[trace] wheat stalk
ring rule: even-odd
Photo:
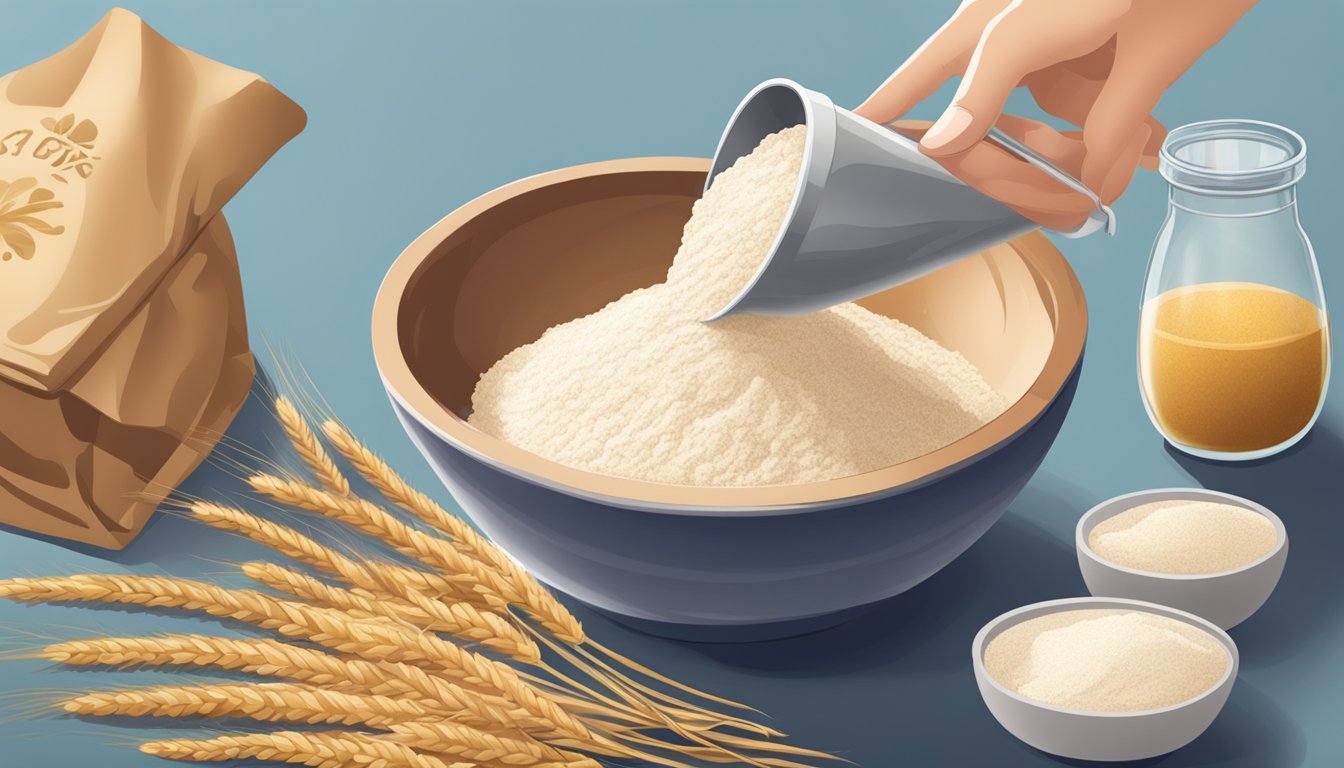
[[[410,512],[430,527],[450,537],[460,549],[493,566],[525,593],[520,606],[536,616],[546,616],[550,619],[548,627],[558,638],[573,645],[588,642],[581,625],[548,590],[497,547],[458,517],[449,513],[429,497],[409,484],[381,458],[335,420],[329,419],[322,424],[322,432],[336,449],[362,477],[393,503]],[[655,680],[704,699],[741,709],[750,709],[742,704],[686,686],[604,648],[596,646],[616,661]],[[717,714],[667,696],[622,676],[638,693],[657,697],[674,706],[689,707],[689,711],[711,716]]]
[[[494,614],[483,613],[466,604],[445,604],[412,592],[399,599],[387,600],[366,591],[349,590],[333,586],[305,574],[271,563],[255,562],[242,565],[242,570],[246,575],[264,585],[313,603],[342,610],[358,618],[386,617],[409,623],[424,629],[449,633],[529,664],[538,664],[541,659],[539,647],[511,624]]]
[[[200,522],[247,537],[324,574],[323,579],[276,563],[244,563],[244,574],[299,601],[185,579],[107,575],[0,581],[0,596],[29,601],[90,601],[188,609],[237,620],[324,646],[340,655],[274,640],[177,635],[152,638],[105,638],[48,645],[36,657],[74,665],[178,665],[243,671],[287,682],[155,687],[89,693],[63,702],[66,712],[84,715],[243,717],[262,721],[378,728],[390,732],[376,735],[350,731],[257,733],[204,740],[163,740],[142,745],[149,755],[197,761],[261,758],[328,768],[412,766],[431,768],[600,768],[592,755],[639,760],[672,768],[693,768],[668,754],[710,762],[806,768],[781,756],[831,758],[826,754],[735,735],[742,730],[773,736],[779,732],[682,701],[629,677],[588,650],[600,653],[617,665],[709,700],[742,707],[670,680],[586,638],[578,620],[542,585],[487,539],[414,488],[334,420],[321,429],[336,451],[390,502],[410,513],[433,531],[415,529],[374,502],[352,495],[349,481],[293,403],[282,396],[275,405],[286,434],[317,480],[329,490],[263,473],[248,479],[254,489],[286,504],[325,515],[371,535],[428,568],[354,559],[290,528],[233,507],[201,501],[189,507]],[[530,673],[446,641],[440,632],[536,667]],[[597,684],[573,679],[542,661],[540,642]],[[665,727],[682,738],[672,741],[656,731]]]
[[[146,742],[140,746],[140,751],[153,756],[181,761],[204,762],[229,761],[250,758],[311,766],[315,768],[347,768],[351,766],[368,766],[375,768],[474,768],[472,763],[449,763],[437,757],[420,753],[400,743],[362,734],[342,732],[310,732],[280,731],[275,733],[230,735],[205,740],[175,739]]]
[[[194,518],[208,525],[241,534],[300,562],[339,577],[343,580],[365,590],[394,598],[402,604],[403,617],[425,628],[454,633],[471,641],[484,643],[489,639],[497,640],[495,648],[531,664],[539,658],[539,649],[510,623],[493,614],[484,613],[472,606],[425,599],[430,594],[451,597],[465,592],[460,585],[437,574],[404,567],[374,562],[359,563],[289,528],[236,508],[199,501],[189,508]]]
[[[375,577],[385,584],[399,585],[404,589],[409,589],[424,595],[440,599],[470,604],[481,610],[490,611],[494,610],[491,604],[474,590],[475,579],[469,574],[454,574],[448,575],[407,566],[381,562],[370,562],[369,566]]]
[[[387,543],[399,552],[427,566],[449,573],[469,576],[474,583],[471,590],[496,611],[505,611],[510,603],[520,602],[521,595],[508,579],[482,562],[460,552],[447,541],[407,526],[373,503],[361,498],[345,498],[302,483],[287,480],[272,475],[260,474],[249,478],[248,482],[257,491],[292,506],[320,513],[356,528]]]
[[[252,590],[231,590],[203,582],[165,577],[85,574],[76,576],[0,581],[0,596],[32,602],[98,602],[187,609],[233,619],[276,631],[287,637],[313,641],[339,652],[363,655],[367,657],[439,665],[441,647],[457,648],[437,638],[419,635],[387,621],[353,619],[338,611],[275,598]]]
[[[410,721],[439,719],[439,715],[412,700],[381,696],[348,694],[294,683],[272,683],[268,684],[231,684],[196,686],[159,686],[90,693],[65,701],[61,707],[68,714],[102,716],[145,716],[179,718],[193,716],[243,718],[271,722],[350,725],[364,725],[383,728]]]
[[[31,658],[77,666],[181,666],[239,671],[300,682],[334,691],[390,697],[411,698],[445,719],[478,728],[500,732],[520,730],[540,738],[563,738],[550,722],[539,720],[501,696],[470,691],[411,665],[332,656],[320,651],[268,639],[245,639],[196,635],[167,635],[156,637],[114,637],[67,641],[46,646]],[[578,714],[587,713],[611,718],[611,709],[557,695],[556,700]]]
[[[383,603],[379,603],[376,596],[362,590],[358,591],[334,586],[296,570],[268,562],[252,562],[242,564],[240,568],[244,575],[266,587],[320,607],[339,609],[354,618],[364,620],[383,618],[400,619]]]
[[[336,575],[349,582],[361,586],[375,583],[375,579],[366,566],[288,527],[236,508],[201,500],[190,505],[189,511],[194,519],[212,527],[242,535],[296,561],[330,574]]]
[[[548,723],[540,723],[503,697],[478,693],[432,675],[418,667],[399,663],[335,657],[322,652],[269,639],[241,639],[193,635],[173,635],[151,638],[104,638],[70,641],[47,646],[37,655],[45,660],[73,665],[112,665],[187,666],[242,671],[264,676],[286,679],[345,692],[413,698],[455,720],[476,727],[497,730],[521,729],[542,736],[555,734]]]
[[[515,680],[510,682],[507,677],[493,681],[496,687],[507,692],[515,703],[520,703],[532,722],[512,721],[495,713],[490,719],[492,724],[510,723],[504,727],[539,727],[557,746],[574,746],[601,754],[637,757],[669,766],[685,766],[681,763],[617,744],[606,736],[588,731],[581,724],[570,720],[559,704],[537,694]],[[108,587],[116,590],[115,602],[146,603],[145,594],[161,580],[148,577],[123,579],[118,583],[106,577],[69,577],[65,579],[0,581],[0,595],[28,599],[105,600]],[[99,649],[84,645],[76,647],[64,643],[64,648],[54,647],[48,657],[54,660],[78,661],[78,654],[85,654],[84,661],[141,661],[159,651],[182,651],[184,646],[199,646],[200,640],[189,640],[174,647],[139,646],[137,655],[120,645]],[[163,595],[152,595],[154,604],[182,607],[188,602],[171,597],[175,592],[169,591],[167,600],[158,599]],[[183,594],[191,591],[191,583],[172,585]],[[380,665],[384,670],[416,671],[403,665],[391,667]],[[107,651],[113,655],[88,657],[90,652]],[[95,582],[96,590],[90,590],[84,582]],[[608,735],[624,740],[620,731]],[[206,598],[197,595],[191,600],[198,603]],[[670,748],[666,743],[655,740],[655,744]],[[240,650],[235,646],[224,650],[230,652]],[[744,760],[756,764],[764,764],[756,760]],[[290,649],[290,653],[300,653],[299,649]],[[468,698],[467,703],[480,704]],[[370,672],[360,675],[366,679]],[[319,658],[325,655],[314,652]]]
[[[449,513],[426,495],[413,488],[376,454],[334,420],[326,420],[322,426],[322,432],[342,456],[372,485],[386,498],[416,516],[431,527],[452,537],[459,547],[504,571],[508,559],[463,520]]]
[[[278,599],[250,590],[229,590],[208,583],[163,577],[115,575],[79,575],[75,576],[0,581],[0,596],[32,602],[102,602],[191,609],[246,622],[295,638],[309,640],[339,652],[371,659],[428,664],[456,676],[460,682],[501,694],[538,719],[550,723],[554,729],[582,741],[595,741],[594,733],[551,698],[528,684],[510,667],[427,634],[418,634],[394,623],[352,619],[338,611]]]
[[[194,635],[170,635],[157,637],[114,637],[67,641],[46,646],[37,655],[40,659],[76,666],[106,665],[113,666],[185,666],[240,671],[270,677],[277,677],[333,689],[388,696],[418,696],[425,700],[438,699],[438,692],[433,685],[418,685],[388,671],[387,666],[406,667],[429,679],[424,670],[407,665],[381,665],[360,660],[338,658],[323,652],[270,639],[247,639]]]
[[[439,574],[408,567],[374,561],[358,562],[290,528],[237,508],[206,502],[198,502],[191,505],[190,514],[199,521],[212,527],[237,533],[301,563],[317,569],[363,589],[409,600],[412,594],[432,595],[447,598],[476,597],[470,590],[471,576],[459,577],[466,585]]]
[[[481,762],[499,762],[511,765],[527,766],[541,764],[567,765],[576,768],[601,768],[600,764],[591,758],[566,750],[562,750],[531,739],[521,739],[478,731],[472,728],[449,724],[426,722],[404,722],[389,727],[393,735],[389,738],[421,751]]]
[[[485,647],[505,654],[526,664],[537,665],[541,663],[541,651],[534,641],[525,635],[510,621],[496,614],[482,611],[470,603],[436,600],[412,590],[407,592],[394,606],[394,610],[406,620],[418,623],[423,627],[449,632],[459,637],[479,643]]]
[[[453,573],[470,573],[477,581],[474,591],[485,598],[491,608],[498,611],[509,605],[520,605],[562,640],[568,635],[566,619],[576,628],[578,623],[540,584],[520,570],[498,550],[472,532],[481,547],[497,555],[518,574],[516,579],[509,578],[498,570],[460,551],[452,543],[409,527],[376,505],[361,498],[343,498],[309,485],[261,473],[248,480],[254,489],[284,503],[324,514],[387,542],[400,552],[426,565]],[[579,667],[626,700],[685,738],[708,745],[708,741],[696,733],[713,713],[659,693],[632,681],[612,678],[586,663]],[[382,464],[368,450],[358,451],[343,441],[341,431],[328,430],[339,439],[338,450],[377,476],[376,464]],[[410,487],[388,478],[389,469],[379,477],[379,484],[404,497]],[[654,695],[677,707],[672,711],[646,698],[647,693]],[[683,722],[677,711],[702,721],[700,727]],[[577,640],[571,637],[566,641],[576,643],[583,638],[579,628]],[[520,591],[519,582],[532,589]],[[751,723],[742,727],[759,728]],[[458,529],[466,528],[459,520]]]
[[[458,517],[449,513],[427,496],[411,486],[382,459],[334,420],[323,423],[322,431],[340,454],[372,485],[389,500],[413,514],[430,527],[450,537],[460,550],[493,567],[510,581],[520,593],[517,605],[544,622],[548,628],[564,641],[574,644],[585,642],[586,636],[579,621],[555,599],[550,592],[495,545]]]
[[[351,490],[347,479],[332,460],[306,420],[289,398],[282,395],[276,398],[275,402],[278,418],[286,434],[296,451],[313,473],[326,487],[343,496],[348,496]]]
[[[250,481],[254,488],[288,504],[326,514],[391,543],[398,550],[422,562],[452,572],[469,571],[478,582],[475,592],[486,597],[487,606],[499,612],[501,600],[526,610],[561,639],[576,645],[585,641],[581,625],[541,584],[515,564],[509,557],[465,523],[410,486],[393,469],[333,420],[323,424],[324,434],[361,475],[395,503],[412,512],[425,523],[452,538],[447,544],[408,527],[365,499],[346,500],[312,487],[272,476],[256,475]],[[664,720],[676,731],[684,731],[677,712],[703,720],[716,714],[657,692],[608,668],[607,672],[616,675],[615,680],[586,663],[580,663],[580,668],[646,712]],[[712,699],[716,698],[674,682],[675,687]],[[674,709],[650,701],[646,696],[660,698]],[[761,729],[753,724],[741,721],[745,727]],[[655,679],[671,682],[655,674]],[[423,607],[423,601],[411,599]]]

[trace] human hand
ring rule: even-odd
[[[1041,172],[1031,173],[1005,151],[980,140],[993,125],[1018,138],[1079,179],[1109,204],[1122,193],[1140,162],[1153,168],[1166,130],[1150,115],[1163,93],[1254,4],[1252,0],[969,0],[855,111],[882,124],[896,120],[954,76],[965,75],[950,105],[921,138],[920,149],[974,186],[1049,226],[1091,210],[1091,204],[1060,197],[1063,187]],[[1043,110],[1080,127],[1081,131],[1060,132],[1040,122],[1000,114],[1010,93],[1025,85]]]

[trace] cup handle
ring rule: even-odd
[[[992,140],[1057,181],[1091,200],[1096,208],[1081,225],[1071,230],[1051,230],[1067,238],[1082,238],[1102,228],[1109,235],[1114,235],[1116,228],[1116,218],[1111,208],[1103,203],[1097,194],[1024,143],[992,126],[987,135]]]

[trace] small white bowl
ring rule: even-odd
[[[1079,520],[1076,530],[1076,550],[1081,572],[1090,593],[1095,596],[1129,598],[1171,606],[1203,617],[1225,629],[1237,626],[1261,607],[1276,587],[1286,563],[1288,540],[1284,525],[1278,517],[1262,505],[1234,495],[1199,488],[1169,488],[1143,491],[1117,496],[1093,507]],[[1208,574],[1171,574],[1133,569],[1104,559],[1087,544],[1090,533],[1101,522],[1142,504],[1169,500],[1206,501],[1233,505],[1261,514],[1273,524],[1276,534],[1275,548],[1261,558],[1234,570]]]
[[[1134,600],[1092,597],[1054,600],[1033,604],[1002,614],[984,626],[974,638],[972,650],[974,672],[980,693],[992,715],[1009,732],[1032,747],[1057,756],[1091,761],[1123,761],[1145,759],[1169,753],[1186,745],[1203,733],[1224,707],[1239,669],[1239,655],[1234,642],[1222,629],[1197,616],[1165,606]],[[988,673],[983,662],[985,647],[1002,632],[1022,622],[1048,614],[1079,609],[1114,609],[1139,611],[1175,619],[1206,631],[1224,645],[1230,656],[1228,670],[1218,682],[1199,696],[1169,707],[1135,712],[1092,712],[1062,708],[1029,699],[1005,688]]]

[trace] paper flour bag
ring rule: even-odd
[[[263,79],[175,46],[127,11],[115,9],[70,48],[0,79],[0,523],[110,548],[122,547],[138,533],[160,501],[200,463],[240,408],[254,376],[233,242],[219,210],[274,152],[304,127],[303,111]]]

